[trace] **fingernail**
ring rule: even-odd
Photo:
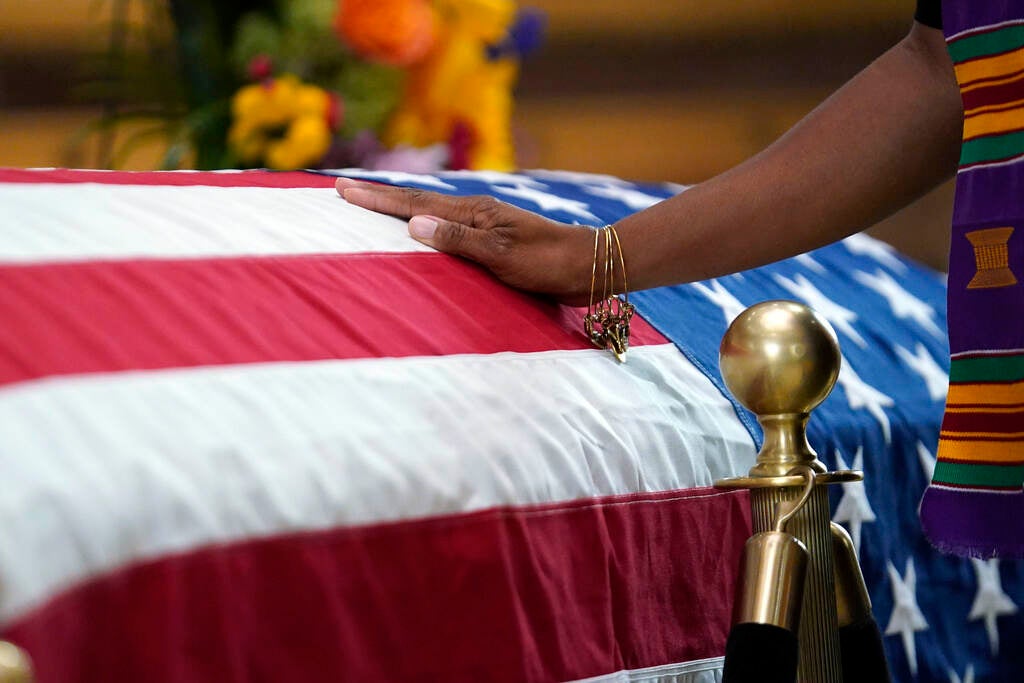
[[[341,197],[347,201],[354,204],[360,204],[360,199],[367,200],[372,195],[366,188],[356,187],[348,187],[339,190]]]
[[[340,177],[336,179],[335,184],[336,191],[343,196],[346,190],[358,188],[366,188],[373,185],[364,181],[363,181],[350,178]]]
[[[438,223],[436,219],[426,216],[415,216],[409,222],[409,231],[412,236],[419,239],[430,239],[434,236]]]

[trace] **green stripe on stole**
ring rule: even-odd
[[[1007,159],[1024,153],[1024,131],[1017,131],[1012,133],[975,138],[964,142],[962,146],[960,165],[965,166],[971,164]]]
[[[994,465],[975,463],[958,463],[939,460],[936,464],[933,480],[937,484],[951,484],[965,486],[990,487],[1019,487],[1021,481],[1024,477],[1024,464],[1000,465]]]
[[[956,383],[989,382],[1005,382],[1018,381],[1024,379],[1024,355],[1015,355],[1011,356],[1000,356],[958,359],[952,359],[950,370],[950,381]]]
[[[988,32],[969,36],[949,43],[948,50],[954,63],[959,63],[971,59],[1006,52],[1013,49],[1024,46],[1024,24],[1019,24]]]

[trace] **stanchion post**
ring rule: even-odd
[[[860,480],[863,474],[852,471],[828,472],[807,441],[806,426],[812,410],[828,396],[839,374],[841,358],[836,336],[829,323],[803,304],[789,301],[768,301],[748,308],[733,321],[721,342],[720,361],[724,381],[735,398],[755,414],[765,433],[756,463],[747,476],[718,480],[714,486],[725,489],[749,488],[754,534],[772,531],[780,509],[791,508],[802,495],[809,478],[814,489],[787,524],[787,530],[806,546],[808,558],[798,633],[799,658],[796,679],[801,683],[843,683],[839,641],[833,557],[833,542],[826,484]],[[784,580],[770,586],[756,576],[745,576],[741,594],[756,591],[782,602],[793,599],[781,592],[792,591],[792,581]],[[740,621],[749,617],[739,614]]]

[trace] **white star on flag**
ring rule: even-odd
[[[641,210],[663,201],[663,198],[650,195],[641,191],[618,185],[603,184],[601,185],[586,185],[580,186],[584,191],[592,195],[621,202],[633,210]]]
[[[929,483],[932,479],[936,465],[936,457],[921,441],[917,441],[917,451],[920,464]]]
[[[344,176],[370,180],[377,180],[398,185],[412,183],[447,190],[457,190],[456,186],[445,182],[434,176],[397,171],[372,171],[355,168],[340,169],[337,173]]]
[[[943,338],[944,332],[933,319],[936,314],[933,307],[917,298],[908,292],[886,273],[879,268],[874,275],[858,270],[853,273],[855,279],[882,296],[888,301],[891,310],[897,318],[913,320],[924,329],[937,338]]]
[[[853,324],[858,318],[857,314],[837,304],[823,294],[809,281],[801,274],[796,274],[793,280],[777,274],[773,276],[777,282],[795,296],[801,299],[809,306],[826,319],[839,331],[843,333],[864,349],[868,344],[854,328]]]
[[[520,183],[510,187],[499,185],[492,185],[492,189],[502,194],[527,200],[537,204],[542,211],[563,211],[597,223],[601,222],[599,218],[588,210],[589,205],[581,201],[568,199],[532,188]]]
[[[680,194],[690,189],[693,185],[684,185],[676,183],[668,182],[664,182],[660,185],[664,187],[675,194]]]
[[[905,575],[901,577],[898,571],[891,562],[887,562],[887,569],[891,584],[894,605],[890,620],[885,632],[886,636],[899,634],[901,637],[911,674],[916,678],[918,666],[914,633],[928,629],[928,624],[921,611],[916,599],[916,574],[912,558],[908,558]]]
[[[615,185],[628,186],[633,184],[628,181],[611,175],[582,172],[542,169],[530,169],[526,172],[532,176],[554,181],[579,184],[598,184],[607,185],[611,184]]]
[[[917,342],[914,354],[897,344],[893,347],[897,354],[904,363],[924,380],[930,396],[933,401],[943,400],[946,396],[948,385],[948,374],[935,361],[923,343]]]
[[[521,184],[541,189],[547,189],[547,185],[528,175],[484,170],[475,171],[465,170],[456,170],[454,171],[443,171],[437,174],[445,178],[463,179],[490,184],[502,183]]]
[[[968,617],[969,622],[983,618],[990,646],[990,650],[993,656],[998,655],[999,643],[997,617],[1017,614],[1018,608],[1011,599],[1002,589],[999,567],[999,560],[995,558],[985,561],[974,558],[970,558],[975,570],[978,583],[978,589]]]
[[[896,255],[895,249],[887,244],[863,234],[855,234],[844,239],[842,243],[851,253],[870,257],[898,273],[906,272],[907,267]]]
[[[849,529],[858,557],[859,557],[862,523],[876,522],[876,517],[869,503],[863,481],[841,483],[842,496],[837,506],[833,521],[841,524],[845,523]],[[857,470],[863,469],[863,448],[859,446],[853,461],[852,469]],[[839,450],[836,448],[835,455],[838,470],[846,470],[850,468],[844,460]]]
[[[975,679],[974,669],[972,664],[968,664],[963,678],[962,680],[954,669],[948,669],[950,683],[974,683]]]
[[[823,266],[808,253],[803,253],[793,258],[799,263],[810,270],[822,275],[827,273],[827,269]]]
[[[720,308],[723,314],[727,327],[741,313],[747,308],[716,279],[708,280],[709,286],[699,282],[692,283],[691,286]]]
[[[837,382],[843,388],[846,395],[849,407],[854,410],[863,409],[876,418],[882,428],[886,444],[891,443],[891,429],[889,419],[883,409],[894,405],[894,400],[890,397],[864,382],[854,370],[844,355],[841,361],[841,367]]]

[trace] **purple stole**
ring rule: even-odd
[[[963,143],[957,179],[948,286],[948,319],[951,359],[950,380],[934,475],[920,506],[924,532],[934,545],[945,552],[978,557],[1024,557],[1024,298],[1024,0],[946,1],[943,7],[943,26],[964,103]]]

